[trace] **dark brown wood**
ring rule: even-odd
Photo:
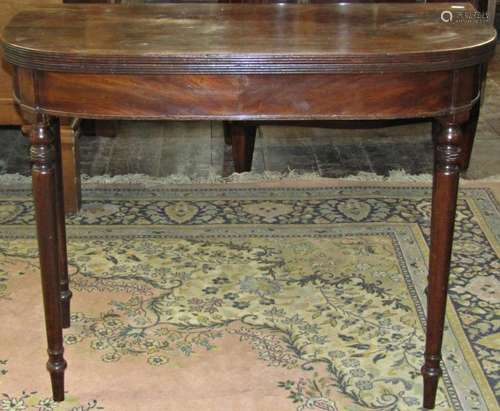
[[[484,93],[486,82],[487,66],[486,64],[478,67],[473,80],[477,82],[476,87],[480,89],[482,96],[481,101],[478,101],[471,109],[469,118],[463,126],[463,132],[464,136],[462,149],[464,153],[463,157],[463,162],[461,165],[461,171],[465,171],[468,169],[475,137],[479,119],[481,104],[484,99]]]
[[[11,68],[2,61],[2,54],[0,51],[0,125],[23,125],[23,120],[17,107],[16,107],[12,98],[12,87]],[[62,0],[2,0],[0,8],[0,33],[8,22],[11,18],[21,10],[36,6],[42,6],[59,4]]]
[[[470,152],[471,152],[475,136],[479,117],[480,103],[478,102],[472,111],[470,118],[464,126],[463,131],[466,137],[464,140],[464,145],[463,149],[469,153],[469,155],[463,158],[470,159]],[[244,163],[246,158],[248,158],[248,153],[244,153],[241,149],[233,149],[232,151],[235,167],[237,170],[237,164]],[[482,12],[486,12],[488,8],[487,6],[487,2],[481,1],[477,2],[473,1],[472,3],[476,9]],[[224,125],[225,135],[225,140],[226,144],[231,145],[232,143],[232,137],[230,133],[231,129]],[[322,127],[335,128],[338,122],[321,121],[316,126]],[[484,85],[486,78],[486,68],[478,71],[478,80]],[[469,160],[463,160],[466,161],[462,166],[463,170],[467,170],[469,166]],[[308,124],[308,122],[303,123],[298,123],[298,125],[304,126]],[[282,122],[281,125],[289,125],[289,122]],[[249,167],[245,171],[251,171],[251,161]]]
[[[38,75],[36,87],[40,90],[39,97],[40,110],[48,114],[84,118],[103,118],[112,119],[125,118],[178,119],[230,119],[291,120],[330,119],[382,119],[428,117],[446,113],[454,103],[452,96],[453,72],[440,71],[431,73],[413,73],[410,77],[404,73],[368,74],[289,74],[238,75],[230,74],[222,76],[214,74],[182,75],[92,74],[49,72]],[[34,84],[27,78],[16,98],[32,105]],[[19,69],[19,75],[28,77],[24,69]],[[470,101],[464,105],[461,109],[467,108]],[[377,110],[372,109],[376,103]]]
[[[65,214],[70,215],[77,213],[81,207],[81,182],[79,152],[79,140],[81,133],[79,126],[80,122],[74,118],[61,123],[62,127],[60,131],[61,137],[61,143],[64,192],[65,192],[64,200]],[[116,134],[116,124],[113,122],[100,122],[92,121],[93,125],[93,135],[97,135],[109,137],[114,137]],[[63,0],[63,3],[72,4],[118,4],[121,0]]]
[[[57,162],[55,158],[54,136],[51,131],[48,118],[43,115],[38,115],[32,129],[31,136],[31,151],[33,192],[39,249],[40,266],[44,304],[49,359],[47,363],[47,368],[51,377],[54,401],[62,401],[64,397],[64,372],[66,368],[66,362],[63,356],[63,321],[61,305],[60,278],[59,271],[60,267],[59,252],[60,247],[59,234],[60,221],[57,216],[57,172]]]
[[[64,203],[64,208],[66,215],[72,215],[79,211],[81,204],[81,181],[80,172],[79,149],[79,141],[81,133],[79,120],[70,118],[62,118],[60,122],[61,154],[63,169]]]
[[[61,130],[59,119],[54,118],[52,121],[52,131],[55,137],[54,145],[55,149],[55,165],[56,193],[56,215],[57,231],[59,272],[62,324],[63,328],[70,328],[70,303],[72,296],[69,286],[68,265],[66,239],[65,216],[65,196],[63,187],[62,150],[62,146],[60,130]]]
[[[463,144],[461,148],[463,152],[462,159],[461,170],[466,171],[469,167],[470,160],[472,152],[473,145],[479,120],[480,106],[480,102],[477,102],[471,110],[469,119],[465,122],[463,126],[462,131],[464,135],[463,140]]]
[[[464,150],[471,150],[475,135],[479,116],[479,103],[474,111],[476,114],[471,115],[471,118],[464,127],[464,132],[467,137],[464,143],[465,145]],[[241,148],[237,149],[235,147],[232,151],[234,161],[235,171],[239,168],[238,164],[243,164],[249,156],[248,153],[241,151]],[[472,1],[473,6],[479,11],[485,13],[488,11],[488,6],[487,1],[482,0],[480,1]],[[224,132],[225,143],[228,145],[232,145],[232,137],[231,133],[232,127],[224,125],[225,134]],[[228,2],[256,3],[272,3],[278,1],[268,0],[256,0],[252,1],[244,0],[236,0]],[[335,128],[336,123],[330,123],[326,121],[319,124],[320,127]],[[158,3],[170,2],[168,0],[157,0]],[[248,167],[244,171],[251,171],[251,161]],[[469,163],[463,165],[464,169],[468,169]],[[354,3],[355,1],[350,0],[348,3]],[[302,127],[308,123],[301,123]],[[296,1],[291,0],[290,3],[295,3]],[[286,122],[281,125],[289,125]],[[226,2],[223,0],[219,0],[219,2]],[[314,3],[314,1],[309,1],[309,3]],[[336,1],[329,1],[333,3]]]
[[[12,95],[12,87],[11,68],[2,61],[2,54],[0,51],[0,125],[23,125],[25,122],[22,117],[19,109],[14,102]],[[0,10],[0,31],[2,31],[5,24],[18,12],[29,8],[52,5],[57,5],[63,3],[118,3],[118,1],[108,0],[2,0]],[[78,171],[78,157],[68,157],[68,153],[77,153],[77,146],[69,147],[69,140],[67,140],[64,147],[66,148],[63,164],[64,174],[70,175],[65,180],[66,184],[74,180],[75,182],[80,180],[80,176],[75,176],[74,173]],[[66,199],[67,211],[71,214],[79,210],[80,204],[80,187],[74,184],[68,187]]]
[[[64,198],[64,210],[66,215],[71,215],[76,213],[80,210],[81,204],[81,181],[80,172],[79,149],[79,140],[81,132],[80,127],[80,121],[76,119],[71,119],[63,118],[57,125],[61,128],[56,132],[60,137],[60,148],[61,164]],[[21,130],[24,136],[29,136],[31,133],[31,124],[23,124]]]
[[[234,166],[235,170],[250,171],[252,165],[251,158],[254,153],[247,153],[241,150],[241,146],[232,150],[232,154],[234,161]],[[304,3],[298,0],[289,0],[285,1],[275,0],[206,0],[203,2],[222,3],[248,3],[252,4],[281,3]],[[230,124],[223,122],[224,136],[225,144],[232,145],[232,137],[231,132],[233,128]],[[477,123],[478,122],[471,119],[465,132],[471,136],[466,140],[473,143]],[[470,2],[479,12],[487,12],[488,5],[486,0],[475,0]],[[342,0],[308,0],[307,4],[322,3],[337,3],[341,2],[348,3],[355,3],[359,1],[353,0],[346,1]],[[338,122],[329,122],[325,121],[319,123],[319,127],[337,128]],[[148,3],[171,3],[184,2],[179,0],[149,0]],[[396,2],[402,3],[407,2],[414,2],[414,0],[396,0]],[[298,123],[299,126],[307,126],[308,122],[303,123]],[[286,122],[281,122],[280,125],[290,125]],[[239,166],[242,164],[247,164],[243,169]],[[358,2],[370,2],[362,0]],[[110,135],[108,134],[101,134],[102,135]],[[247,161],[250,157],[250,162]],[[232,124],[235,125],[234,121]]]
[[[479,74],[494,51],[496,33],[489,27],[470,24],[441,24],[438,19],[443,6],[439,4],[413,5],[371,5],[307,6],[182,5],[161,7],[65,7],[22,13],[7,27],[3,41],[6,59],[14,65],[14,84],[15,96],[26,117],[35,117],[32,134],[33,182],[49,347],[49,370],[53,379],[54,399],[63,399],[63,375],[61,283],[65,293],[67,284],[60,251],[64,224],[57,190],[57,164],[52,155],[54,139],[47,131],[47,116],[122,119],[223,119],[246,122],[236,125],[234,145],[245,161],[240,168],[249,167],[255,134],[255,121],[308,120],[312,123],[327,119],[378,120],[383,119],[434,118],[435,160],[429,276],[427,333],[424,368],[424,406],[433,408],[440,369],[440,360],[459,172],[467,162],[472,141],[466,135],[470,124],[469,115],[478,105],[480,94]],[[241,30],[241,22],[251,20],[264,34],[255,36],[255,30]],[[133,29],[133,23],[140,16],[142,24],[140,30]],[[90,30],[84,40],[79,31],[83,26]],[[36,36],[28,22],[36,21]],[[416,24],[427,30],[413,31]],[[168,26],[160,22],[168,18]]]
[[[459,174],[466,155],[462,149],[465,137],[462,131],[462,125],[467,119],[468,113],[458,117],[450,117],[438,119],[433,127],[435,165],[433,187],[431,226],[431,243],[429,265],[427,304],[427,329],[425,355],[425,363],[422,369],[424,380],[424,394],[423,401],[424,407],[430,409],[434,408],[439,377],[442,373],[440,363],[449,275],[458,188]]]
[[[239,173],[243,172],[247,172],[251,170],[252,161],[257,128],[255,125],[244,125],[236,123],[229,123],[228,126],[231,137],[233,158],[235,171]]]
[[[444,7],[438,3],[430,4],[395,4],[381,3],[336,5],[325,4],[303,5],[193,4],[174,5],[124,6],[89,5],[84,8],[70,5],[64,7],[48,8],[46,12],[28,11],[21,12],[9,23],[3,34],[6,61],[16,65],[43,71],[80,72],[85,67],[84,73],[195,74],[224,73],[243,74],[402,72],[423,71],[449,70],[472,65],[479,61],[486,61],[493,53],[495,33],[491,27],[481,24],[443,24],[439,17]],[[457,4],[466,12],[474,13],[475,9],[468,3]],[[71,21],[71,26],[60,22]],[[114,20],[108,19],[111,12]]]

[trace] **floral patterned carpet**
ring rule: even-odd
[[[72,327],[65,331],[68,400],[58,405],[50,400],[49,376],[45,370],[46,353],[32,205],[27,187],[0,187],[0,389],[0,410],[217,410],[302,411],[421,410],[422,382],[419,370],[422,365],[430,200],[430,187],[380,184],[334,183],[309,184],[297,181],[282,188],[272,185],[143,188],[130,186],[86,186],[84,211],[68,220],[70,270],[73,293]],[[498,183],[462,185],[458,211],[452,275],[443,355],[444,375],[440,385],[437,410],[496,410],[500,396],[499,367],[500,212]]]

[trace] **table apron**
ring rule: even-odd
[[[16,98],[23,108],[62,117],[140,119],[241,119],[310,120],[337,119],[382,119],[438,116],[469,109],[479,94],[477,75],[479,65],[452,71],[400,73],[300,74],[262,74],[258,75],[210,74],[137,75],[133,74],[85,74],[61,72],[39,72],[21,68],[16,69]]]

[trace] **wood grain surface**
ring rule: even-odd
[[[375,4],[169,4],[140,6],[128,5],[70,5],[20,12],[6,28],[2,37],[7,61],[16,65],[35,69],[80,72],[85,64],[85,72],[137,73],[266,73],[408,71],[437,70],[463,67],[487,60],[494,50],[496,32],[486,24],[452,24],[441,21],[441,12],[452,7],[447,3],[411,4]],[[475,12],[470,4],[454,4],[458,11]]]

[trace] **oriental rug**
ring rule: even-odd
[[[0,190],[0,410],[124,410],[221,411],[232,410],[285,411],[325,410],[330,411],[421,410],[425,312],[425,294],[429,237],[430,185],[346,182],[287,183],[145,187],[129,185],[87,185],[84,191],[85,204],[82,213],[68,219],[69,259],[72,290],[72,327],[65,331],[68,400],[58,405],[50,400],[49,376],[45,369],[46,349],[32,203],[28,187],[3,186]],[[500,396],[499,342],[500,238],[499,183],[461,185],[443,354],[443,378],[440,383],[437,410],[497,410]]]

